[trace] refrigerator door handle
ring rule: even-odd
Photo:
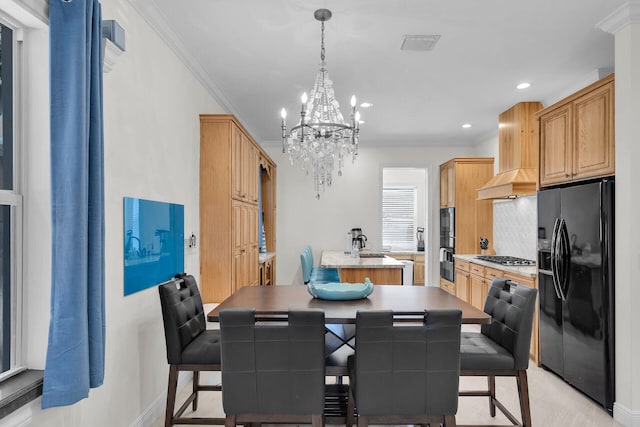
[[[567,301],[567,295],[568,291],[567,286],[569,282],[569,269],[570,255],[569,251],[571,247],[569,241],[569,233],[567,230],[567,224],[563,217],[560,221],[560,227],[558,231],[558,236],[560,251],[558,255],[558,263],[561,267],[558,283],[558,290],[563,301]]]
[[[556,217],[554,225],[551,242],[551,270],[552,282],[554,286],[554,290],[558,299],[562,299],[562,297],[558,289],[559,289],[558,266],[558,247],[557,249],[558,241],[558,235],[560,220]]]

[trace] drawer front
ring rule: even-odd
[[[446,279],[440,278],[440,286],[442,289],[455,296],[455,287],[454,283],[450,282]]]
[[[470,263],[467,261],[461,260],[456,258],[455,261],[455,268],[458,269],[468,272],[470,271]]]
[[[473,263],[470,263],[470,272],[477,275],[481,276],[485,276],[485,268],[484,266]]]
[[[485,278],[489,281],[489,285],[493,280],[495,278],[501,278],[505,277],[505,272],[501,270],[488,267],[485,267]]]

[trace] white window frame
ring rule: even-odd
[[[9,15],[0,10],[0,22],[13,30],[13,77],[13,190],[0,190],[0,205],[7,205],[11,207],[11,236],[12,242],[10,266],[11,270],[11,340],[10,367],[8,371],[0,374],[0,382],[24,370],[25,364],[23,353],[23,275],[23,201],[22,186],[24,166],[22,154],[23,136],[23,102],[24,91],[22,78],[24,67],[22,49],[22,44],[24,27]]]

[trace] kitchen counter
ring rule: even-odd
[[[322,252],[320,267],[341,268],[403,268],[405,264],[389,256],[379,257],[366,257],[368,258],[353,257],[349,254],[344,254],[343,251],[334,251],[326,250]]]
[[[383,253],[387,254],[392,257],[398,255],[425,255],[425,251],[420,251],[414,250],[416,251],[407,250],[403,250],[405,251],[383,251]]]
[[[277,254],[274,252],[268,252],[264,253],[259,253],[258,257],[259,259],[259,263],[261,264],[267,261],[275,256]]]
[[[454,258],[469,262],[504,271],[513,274],[531,278],[537,278],[537,266],[508,266],[481,260],[475,258],[480,254],[454,254]]]
[[[380,284],[401,285],[404,263],[388,256],[367,258],[353,257],[349,254],[344,254],[343,251],[326,250],[322,252],[320,267],[338,268],[341,282],[350,283],[363,283],[365,278],[369,278],[373,284]]]

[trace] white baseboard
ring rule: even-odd
[[[164,416],[166,407],[167,392],[165,390],[161,395],[157,397],[147,409],[132,423],[130,427],[147,427],[152,426],[157,419]],[[192,380],[193,374],[189,372],[179,374],[176,394],[179,395],[180,391]]]
[[[640,411],[632,410],[615,401],[613,411],[614,419],[621,424],[626,427],[640,427]]]

